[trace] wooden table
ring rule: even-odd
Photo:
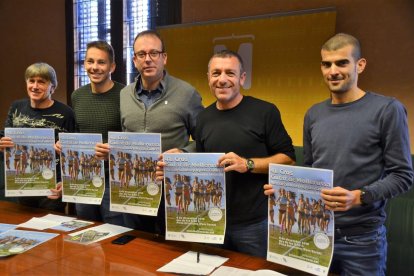
[[[167,241],[163,237],[135,230],[128,233],[138,237],[126,245],[116,245],[111,243],[114,237],[88,245],[82,245],[64,241],[65,233],[51,230],[46,231],[62,234],[61,235],[28,251],[18,255],[0,258],[0,275],[170,275],[166,273],[155,272],[157,269],[189,250],[198,251],[208,254],[216,254],[230,259],[223,265],[252,270],[269,269],[290,275],[306,275],[305,273],[255,257],[202,244],[185,242]],[[48,211],[26,207],[15,203],[0,201],[0,223],[19,224],[32,218],[46,215]]]

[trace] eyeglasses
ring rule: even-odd
[[[145,59],[147,55],[153,60],[157,60],[160,56],[160,55],[164,53],[165,52],[159,51],[154,50],[149,52],[148,53],[143,51],[141,52],[134,53],[137,59],[143,60]]]

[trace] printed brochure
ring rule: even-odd
[[[54,129],[50,128],[5,128],[5,136],[10,137],[14,143],[14,148],[6,148],[4,152],[5,180],[5,197],[34,196],[44,196],[51,195],[51,189],[56,187],[56,165],[54,145],[55,141]]]
[[[111,191],[110,206],[111,211],[153,216],[157,215],[162,193],[162,185],[161,181],[156,181],[155,176],[156,164],[161,151],[161,134],[157,133],[138,133],[116,132],[108,132],[108,140],[110,148],[109,166],[110,170],[110,187]]]
[[[190,153],[170,154],[164,153],[164,160],[166,164],[164,168],[164,187],[166,222],[166,239],[173,240],[197,242],[222,244],[224,240],[226,221],[226,201],[225,178],[224,167],[217,166],[219,157],[224,153]]]
[[[269,183],[273,185],[275,194],[269,197],[268,253],[267,260],[317,275],[327,275],[331,261],[333,252],[334,230],[334,219],[333,212],[326,209],[320,195],[321,189],[330,189],[333,185],[333,171],[331,170],[282,165],[270,164],[269,169]]]
[[[105,182],[104,161],[98,160],[95,156],[95,145],[102,142],[102,134],[72,133],[59,133],[59,139],[62,147],[61,156],[61,172],[63,185],[62,194],[62,201],[67,202],[89,204],[100,205],[102,200],[105,189]]]

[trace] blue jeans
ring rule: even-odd
[[[123,218],[122,213],[118,212],[113,212],[109,210],[110,201],[109,192],[109,187],[106,187],[104,195],[102,200],[101,205],[97,205],[85,204],[76,203],[76,209],[77,217],[80,219],[97,221],[101,221],[105,223],[108,223],[117,225],[124,226],[124,222]]]
[[[386,231],[385,226],[381,226],[375,231],[361,235],[351,236],[346,236],[335,239],[333,260],[330,268],[330,272],[341,275],[376,275],[380,276],[385,275],[386,269],[387,248]]]
[[[224,243],[221,247],[227,249],[240,252],[251,255],[266,258],[267,252],[267,232],[268,222],[266,218],[265,220],[255,223],[247,225],[236,225],[226,224],[226,233]]]

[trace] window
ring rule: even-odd
[[[68,64],[73,65],[74,71],[68,73],[68,82],[73,83],[73,86],[68,84],[69,91],[89,83],[89,79],[83,67],[85,56],[87,43],[96,40],[105,40],[114,47],[115,55],[117,66],[116,70],[112,76],[114,80],[128,84],[133,81],[137,73],[132,61],[133,53],[133,44],[135,36],[141,31],[153,28],[157,25],[164,25],[168,24],[179,23],[181,16],[181,9],[180,0],[169,0],[167,1],[155,0],[73,0],[68,2],[67,12],[69,26],[72,26],[73,19],[73,29],[68,30],[68,38],[69,42],[73,37],[73,48],[68,45],[68,53],[73,53],[73,59],[68,57]]]
[[[123,50],[124,62],[126,66],[126,83],[128,84],[134,81],[136,74],[137,73],[132,60],[133,52],[133,44],[135,36],[140,32],[146,30],[150,28],[150,7],[149,0],[143,0],[139,1],[133,0],[124,0],[123,27],[124,25],[124,41],[125,41]]]
[[[111,5],[110,0],[73,0],[74,28],[74,82],[75,89],[90,82],[83,67],[83,62],[85,58],[86,48],[87,43],[94,40],[105,40],[111,43],[111,34],[110,30],[111,22]]]

